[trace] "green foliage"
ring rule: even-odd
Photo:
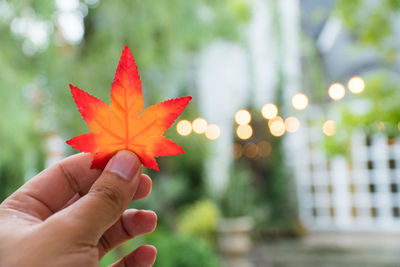
[[[154,267],[165,267],[216,267],[220,266],[218,258],[214,251],[210,243],[201,238],[194,236],[179,235],[162,226],[158,226],[155,232],[147,235],[137,237],[133,240],[126,242],[122,245],[106,254],[99,264],[100,267],[105,267],[110,265],[115,262],[141,245],[146,244],[153,244],[157,249],[157,258]]]
[[[190,189],[190,180],[184,176],[173,177],[166,175],[159,175],[154,177],[153,178],[153,187],[151,195],[145,199],[139,200],[134,202],[134,208],[139,209],[150,209],[155,211],[158,216],[158,224],[173,229],[175,225],[178,214],[177,209],[189,200],[186,198]],[[200,196],[193,196],[197,198]]]
[[[14,191],[24,182],[25,174],[30,171],[35,172],[39,170],[43,167],[43,156],[41,145],[42,131],[36,127],[40,124],[39,107],[34,104],[34,98],[37,92],[27,85],[28,81],[33,77],[26,73],[24,64],[29,64],[29,61],[19,58],[15,50],[10,47],[16,44],[11,36],[5,30],[0,23],[0,31],[5,40],[4,50],[0,54],[0,67],[2,70],[0,73],[0,201]],[[33,89],[37,88],[33,82]],[[29,160],[33,164],[28,164]]]
[[[304,80],[304,92],[310,96],[310,102],[319,103],[323,103],[326,99],[326,92],[324,89],[327,83],[322,60],[321,56],[318,50],[314,45],[312,40],[308,37],[302,35],[302,51],[304,55],[303,63],[304,65],[303,70],[303,76],[309,78]]]
[[[338,13],[342,16],[343,21],[351,28],[353,28],[357,27],[358,23],[356,14],[358,14],[357,10],[358,11],[362,2],[361,0],[339,0],[337,4]]]
[[[128,254],[138,247],[144,244],[144,237],[146,236],[139,236],[132,240],[130,240],[125,242],[121,245],[107,253],[101,260],[99,264],[99,267],[106,267],[111,265],[122,258],[126,255]]]
[[[295,200],[293,180],[285,163],[284,155],[283,142],[282,138],[279,138],[268,136],[268,140],[271,144],[272,150],[271,155],[263,162],[257,162],[257,167],[260,171],[260,176],[255,183],[255,187],[257,191],[256,208],[254,212],[256,218],[256,223],[261,232],[269,227],[278,227],[283,230],[290,228],[297,219],[297,213]]]
[[[389,71],[380,70],[369,74],[365,77],[366,89],[362,94],[341,105],[335,106],[335,113],[339,113],[339,119],[337,123],[337,133],[331,137],[324,137],[325,147],[329,155],[342,154],[347,154],[350,141],[350,137],[354,130],[358,129],[362,130],[369,136],[381,133],[391,137],[399,136],[400,107],[398,103],[398,94],[400,81],[396,75]]]
[[[188,237],[172,235],[165,233],[159,232],[156,234],[152,234],[147,238],[149,242],[157,247],[158,251],[157,259],[154,265],[156,267],[216,267],[220,265],[217,257],[210,246],[204,240],[192,237]]]
[[[400,120],[400,107],[398,103],[398,97],[400,86],[399,88],[400,81],[396,74],[389,71],[377,71],[366,77],[366,91],[359,97],[367,106],[367,111],[363,114],[354,114],[354,112],[343,112],[343,123],[347,129],[348,128],[364,126],[368,134],[373,134],[379,132],[383,132],[390,136],[397,136],[399,132],[397,126],[397,125]],[[379,125],[381,122],[385,123],[383,127]]]
[[[53,58],[59,58],[59,61],[51,61],[51,65],[43,66],[46,73],[50,74],[48,87],[55,102],[61,105],[57,109],[57,117],[64,117],[59,123],[66,133],[73,131],[71,135],[81,131],[83,124],[75,119],[79,114],[71,111],[74,104],[69,96],[68,83],[76,84],[103,99],[108,99],[108,93],[122,47],[127,44],[131,49],[138,64],[147,104],[163,100],[165,96],[174,97],[181,93],[188,94],[187,77],[190,77],[190,65],[193,53],[214,38],[219,37],[234,39],[239,38],[237,31],[238,19],[235,9],[230,5],[228,0],[221,1],[199,0],[192,1],[180,0],[165,1],[161,0],[153,1],[118,1],[101,1],[97,7],[89,10],[89,14],[85,19],[86,31],[84,45],[67,49],[62,51],[57,47],[50,47],[46,53]],[[170,93],[171,88],[183,87],[184,89],[174,95]]]
[[[218,208],[214,202],[210,200],[205,199],[196,202],[186,207],[179,217],[177,225],[177,229],[178,233],[189,236],[195,236],[206,239],[204,240],[212,241],[214,237],[218,222],[220,218],[220,212]]]
[[[185,154],[177,156],[165,158],[160,158],[160,165],[163,169],[164,172],[169,173],[169,175],[175,179],[179,179],[186,180],[187,190],[181,193],[181,200],[179,203],[175,203],[176,208],[183,204],[190,203],[200,198],[205,193],[204,164],[204,160],[209,154],[208,145],[209,143],[204,135],[190,134],[192,135],[183,137],[177,134],[174,124],[167,132],[166,135],[177,142],[185,150]],[[196,102],[193,102],[189,108],[182,116],[182,118],[190,119],[196,117],[197,113],[195,109]]]
[[[276,228],[281,231],[291,231],[294,225],[297,223],[298,217],[296,201],[294,192],[295,188],[293,177],[286,164],[285,151],[283,146],[285,136],[278,138],[271,135],[266,122],[259,113],[254,113],[258,115],[254,119],[261,134],[268,133],[267,136],[261,137],[261,135],[258,136],[259,140],[265,139],[271,146],[271,155],[265,159],[256,161],[253,165],[253,169],[258,169],[260,173],[254,184],[257,191],[256,208],[255,213],[255,220],[257,227],[261,233],[265,231],[269,228]],[[277,91],[276,104],[280,107],[284,106],[285,101],[283,98],[283,89],[280,84]],[[284,81],[282,76],[280,81]]]
[[[66,139],[86,131],[87,127],[82,120],[68,89],[68,84],[71,83],[108,102],[110,87],[123,45],[129,45],[133,52],[139,67],[146,102],[151,103],[188,93],[190,88],[191,65],[196,51],[215,38],[223,38],[234,40],[240,39],[238,28],[248,20],[246,0],[194,0],[148,1],[132,0],[101,1],[95,6],[89,6],[88,13],[84,20],[85,33],[83,41],[76,45],[68,45],[64,40],[55,19],[58,14],[54,1],[47,0],[33,1],[2,1],[10,7],[11,15],[2,17],[6,13],[0,12],[0,49],[0,89],[0,200],[17,188],[23,181],[26,173],[34,173],[43,168],[43,135],[50,131],[55,131]],[[202,190],[200,179],[202,172],[202,162],[204,142],[197,140],[183,148],[188,151],[192,147],[198,151],[192,152],[190,157],[180,157],[172,161],[165,160],[163,164],[171,166],[171,176],[177,176],[180,181],[187,175],[195,177],[186,185],[195,189],[190,192],[185,191],[180,201],[196,200]],[[26,44],[26,38],[12,32],[13,19],[26,17],[45,22],[54,27],[49,39],[48,46],[31,55],[24,54],[23,49]],[[34,94],[40,95],[39,103],[32,105],[27,96]],[[182,169],[173,166],[175,164],[181,165]],[[86,6],[84,1],[80,1],[82,6]]]
[[[387,40],[393,38],[394,34],[394,21],[400,9],[400,5],[398,0],[387,0],[371,2],[359,0],[339,0],[336,7],[336,12],[352,32],[362,44],[371,45],[381,50],[386,55],[386,59],[392,61],[393,57],[389,57],[391,56],[395,47],[390,46],[393,42]]]
[[[347,132],[340,130],[340,132],[332,136],[326,136],[324,137],[323,146],[328,156],[343,155],[348,155],[350,146],[350,142],[349,135]]]
[[[234,11],[239,21],[245,22],[250,20],[251,16],[251,12],[248,1],[246,0],[232,0],[231,3],[232,8]]]

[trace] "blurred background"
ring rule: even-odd
[[[122,48],[129,45],[139,67],[146,105],[182,95],[193,95],[192,103],[166,134],[184,148],[187,154],[159,159],[161,172],[146,171],[153,179],[153,192],[149,198],[132,203],[132,207],[155,210],[160,221],[155,232],[119,247],[102,260],[101,266],[106,266],[140,244],[151,243],[158,247],[156,266],[398,266],[400,243],[400,122],[399,88],[400,0],[161,0],[147,1],[131,0],[28,0],[14,1],[0,0],[0,201],[41,170],[74,152],[64,141],[88,130],[70,94],[67,84],[71,83],[108,102],[111,85]]]

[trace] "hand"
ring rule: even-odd
[[[93,157],[88,154],[76,154],[43,171],[20,188],[0,205],[0,265],[5,267],[24,266],[40,267],[51,266],[61,267],[66,266],[98,266],[100,259],[110,250],[124,242],[138,235],[151,232],[155,229],[157,218],[155,212],[130,209],[126,210],[131,200],[143,198],[149,195],[152,185],[151,179],[147,175],[141,174],[141,164],[136,155],[128,151],[119,151],[110,161],[103,172],[89,168]],[[138,248],[112,265],[116,267],[123,266],[150,266],[155,262],[156,250],[153,246],[145,245]]]

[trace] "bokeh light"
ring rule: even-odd
[[[268,126],[270,127],[272,123],[276,122],[277,121],[281,122],[283,123],[284,121],[282,117],[278,116],[277,116],[272,119],[268,121]]]
[[[272,103],[267,103],[262,107],[261,112],[262,116],[266,119],[272,119],[277,116],[278,112],[278,109],[276,105]]]
[[[293,116],[289,116],[291,117],[286,118],[285,123],[284,121],[285,125],[286,131],[289,132],[293,133],[297,131],[300,127],[300,123],[299,119]]]
[[[322,129],[324,134],[328,136],[333,136],[336,132],[336,123],[332,120],[328,120],[324,122]]]
[[[188,136],[192,131],[192,127],[191,123],[187,120],[183,120],[179,121],[176,127],[178,134],[182,136]]]
[[[253,132],[253,130],[251,126],[249,125],[239,125],[237,128],[236,132],[238,137],[239,138],[243,140],[247,140],[248,139],[252,136]]]
[[[339,83],[334,83],[329,87],[328,91],[328,95],[329,95],[331,99],[336,100],[336,101],[339,100],[343,99],[345,95],[345,89],[343,85]]]
[[[79,0],[56,0],[55,3],[56,7],[61,10],[66,11],[70,11],[79,8]]]
[[[308,106],[309,102],[307,95],[306,95],[302,93],[295,94],[292,98],[291,102],[293,107],[297,110],[304,110]]]
[[[244,146],[244,155],[250,159],[253,159],[257,157],[258,155],[259,149],[257,145],[253,143],[249,143]]]
[[[58,10],[56,19],[58,28],[62,36],[66,42],[73,45],[77,44],[81,42],[84,36],[85,31],[84,22],[84,17],[85,15],[81,8],[80,1],[78,0],[56,0],[55,4]]]
[[[233,155],[234,159],[239,159],[243,154],[243,149],[242,145],[241,145],[237,143],[236,142],[233,146]]]
[[[215,140],[219,138],[220,134],[220,130],[219,126],[214,124],[209,124],[205,133],[205,136],[210,140]]]
[[[252,126],[245,124],[247,125],[239,125],[236,130],[236,133],[239,138],[243,140],[246,140],[250,138],[253,134],[253,128],[250,127]]]
[[[259,152],[258,150],[260,156],[262,157],[266,157],[270,155],[272,150],[271,144],[270,143],[265,141],[261,141],[258,145],[259,149]]]
[[[202,134],[206,132],[207,128],[207,121],[205,119],[201,118],[196,118],[192,123],[193,131],[198,134]]]
[[[279,137],[284,135],[286,128],[285,130],[285,125],[283,121],[280,121],[278,120],[271,123],[269,128],[272,135],[276,137]]]
[[[235,120],[237,124],[242,125],[248,124],[251,120],[251,115],[249,111],[244,109],[240,109],[242,110],[237,111],[235,115]]]
[[[365,87],[365,82],[361,77],[355,76],[351,78],[350,78],[348,82],[348,88],[350,91],[351,92],[355,94],[359,94],[364,91]]]

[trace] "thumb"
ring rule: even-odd
[[[116,222],[128,206],[139,185],[139,179],[141,167],[141,163],[138,157],[133,153],[129,151],[119,151],[108,163],[103,172],[86,195],[72,205],[65,209],[64,215],[70,219],[75,226],[82,237],[99,239],[104,232]]]

